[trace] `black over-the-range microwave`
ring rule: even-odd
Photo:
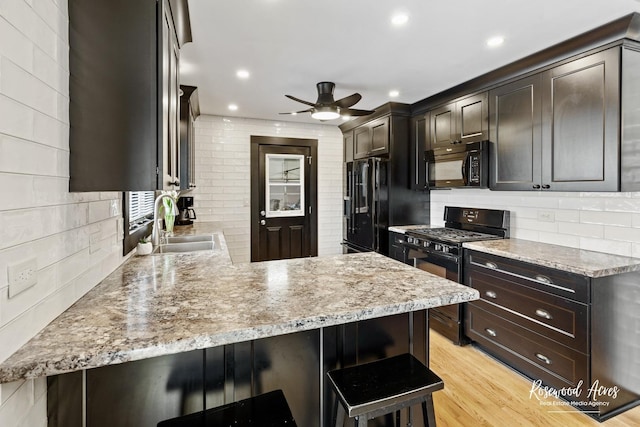
[[[481,141],[464,144],[453,144],[448,147],[437,148],[425,151],[426,171],[426,180],[428,188],[446,188],[461,187],[488,188],[488,141]]]

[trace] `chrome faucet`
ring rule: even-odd
[[[159,221],[159,208],[161,200],[166,197],[170,198],[173,202],[173,198],[167,194],[160,194],[155,200],[154,204],[153,215],[153,224],[151,240],[154,247],[158,246],[160,238]],[[178,210],[175,201],[173,204],[173,214],[176,215],[178,214]]]

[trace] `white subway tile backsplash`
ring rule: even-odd
[[[617,212],[599,211],[601,212],[593,211],[582,211],[580,214],[580,222],[587,224],[594,224],[611,225],[626,226],[630,227],[632,222],[631,216],[629,214]]]
[[[52,117],[58,117],[58,103],[57,92],[51,87],[47,85],[35,77],[6,58],[0,58],[0,93],[30,107],[35,110],[39,111]]]
[[[21,67],[26,70],[32,70],[34,57],[33,55],[34,49],[33,43],[12,25],[0,16],[0,40],[11,40],[11,43],[0,43],[0,57],[4,57],[12,61]]]

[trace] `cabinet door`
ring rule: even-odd
[[[389,117],[386,117],[381,119],[373,121],[370,126],[371,128],[371,145],[370,156],[377,156],[389,153],[390,124]]]
[[[440,107],[430,111],[430,148],[432,149],[453,144],[456,138],[455,102],[447,105]]]
[[[492,158],[490,165],[490,189],[495,190],[531,190],[540,188],[541,170],[541,113],[541,75],[536,75],[496,88],[489,93],[490,113],[490,154]]]
[[[619,127],[619,48],[613,48],[557,67],[543,73],[542,85],[543,89],[543,137],[542,188],[562,191],[618,191]]]
[[[479,94],[471,96],[456,102],[456,140],[463,143],[467,143],[488,140],[488,108],[487,91]]]
[[[411,118],[410,148],[409,159],[410,177],[409,188],[416,190],[425,188],[426,183],[424,151],[427,149],[427,139],[429,120],[429,113],[425,115]]]
[[[359,159],[368,157],[371,150],[371,131],[369,126],[362,126],[355,129],[353,134],[354,144],[353,159]]]
[[[343,144],[344,151],[343,158],[344,162],[349,162],[353,161],[354,157],[354,131],[349,131],[343,135],[344,146]]]
[[[179,48],[175,31],[167,0],[165,0],[165,4],[162,25],[162,85],[160,93],[162,105],[162,126],[159,154],[159,161],[162,166],[159,176],[158,188],[166,190],[179,189],[179,103],[178,92],[179,88],[178,79]]]

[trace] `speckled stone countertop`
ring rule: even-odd
[[[556,245],[517,239],[507,239],[503,240],[497,240],[463,243],[465,248],[552,268],[583,275],[594,278],[602,277],[634,271],[640,271],[640,259],[584,250]]]
[[[221,233],[219,246],[210,251],[132,257],[45,328],[35,337],[0,365],[0,383],[51,375],[273,336],[477,299],[477,291],[411,267],[375,253],[354,254],[232,265]],[[201,233],[207,226],[199,225],[178,232],[185,234]]]

